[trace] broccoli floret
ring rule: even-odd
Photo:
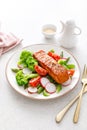
[[[36,73],[27,74],[25,75],[22,70],[21,70],[17,72],[16,75],[16,80],[19,86],[23,86],[27,84],[28,84],[29,79],[34,78],[38,76],[38,74]]]
[[[20,59],[22,62],[26,62],[27,58],[32,56],[32,53],[26,50],[25,50],[21,52]]]
[[[35,58],[34,60],[33,53],[32,52],[25,50],[21,52],[20,58],[18,64],[22,64],[24,67],[28,67],[30,70],[34,72],[34,66],[39,63],[38,62]]]
[[[37,60],[32,57],[28,57],[28,59],[26,61],[27,65],[30,70],[34,72],[35,70],[34,71],[34,66],[38,64]]]
[[[23,70],[21,70],[17,72],[16,75],[16,80],[19,86],[22,86],[28,83],[28,79],[27,76],[24,75],[22,71]]]

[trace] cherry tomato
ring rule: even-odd
[[[47,71],[45,69],[38,65],[35,65],[34,70],[35,68],[35,70],[38,74],[43,76],[47,75]]]
[[[48,52],[49,57],[50,56],[57,61],[60,59],[60,56],[52,52]]]
[[[73,76],[75,72],[75,70],[73,69],[72,69],[68,70],[68,72],[69,76]]]
[[[35,78],[33,78],[29,81],[29,85],[33,87],[37,87],[38,86],[40,82],[40,78],[42,77],[39,76]]]

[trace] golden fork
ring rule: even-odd
[[[59,112],[56,117],[56,122],[58,123],[62,121],[60,120],[62,120],[64,116],[71,107],[76,101],[79,97],[80,95],[80,93],[72,100]],[[87,91],[87,84],[86,86],[83,93],[86,93]]]
[[[80,93],[78,93],[78,94],[74,99],[69,102],[71,103],[69,103],[58,113],[56,117],[56,122],[58,123],[62,121],[60,120],[62,120],[64,116],[70,108],[76,101],[79,97],[80,95]],[[87,84],[86,87],[84,89],[83,93],[86,93],[87,91]]]
[[[85,86],[87,83],[87,68],[85,64],[82,76],[82,80],[81,81],[83,85],[79,95],[79,99],[77,103],[77,104],[74,115],[73,122],[76,123],[78,122],[80,110],[82,98],[83,93]]]

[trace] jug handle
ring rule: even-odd
[[[77,33],[73,33],[73,35],[80,35],[82,31],[81,30],[79,27],[75,26],[75,28],[73,28],[79,30],[79,32]]]
[[[60,32],[61,33],[62,33],[65,27],[65,24],[61,21],[59,22],[62,24],[62,28]]]

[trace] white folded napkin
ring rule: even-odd
[[[13,34],[12,33],[6,34],[2,32],[0,32],[0,55],[1,55],[6,52],[13,48],[22,42],[22,38],[21,40],[18,38]]]

